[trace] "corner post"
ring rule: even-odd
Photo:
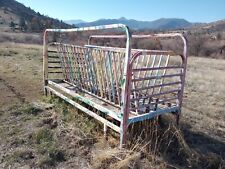
[[[44,90],[44,94],[47,95],[47,89],[44,87],[47,86],[48,80],[48,45],[47,47],[48,41],[48,33],[46,29],[43,36],[43,80]]]
[[[183,73],[182,71],[183,75],[181,76],[181,80],[182,84],[181,89],[178,95],[179,99],[179,111],[176,116],[176,122],[178,126],[179,124],[179,122],[181,111],[183,100],[184,88],[186,75],[187,65],[187,61],[188,53],[187,49],[188,47],[188,43],[186,37],[183,36],[185,35],[180,34],[179,35],[183,42],[183,58],[182,56],[183,62]]]
[[[121,110],[123,114],[123,117],[120,126],[121,129],[120,134],[120,148],[121,148],[126,144],[127,138],[128,121],[129,117],[130,107],[130,91],[131,83],[130,85],[131,79],[131,71],[130,67],[131,53],[131,33],[128,27],[126,26],[123,28],[125,29],[127,38],[126,43],[126,52],[124,66],[124,71],[123,78],[121,83],[122,87],[121,106]]]

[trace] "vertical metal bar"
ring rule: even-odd
[[[101,64],[100,66],[101,62],[100,59],[101,61],[99,54],[100,56],[100,51],[102,50],[97,50],[96,53],[96,59],[95,57],[96,63],[96,68],[97,74],[96,75],[97,81],[97,85],[99,89],[100,96],[103,98],[103,88],[101,79],[102,77],[101,76],[101,72],[100,74],[101,70]]]
[[[146,53],[147,59],[147,61],[145,67],[148,67],[149,63],[150,59],[151,61],[152,55],[151,55],[148,57]],[[143,78],[144,77],[145,78],[147,74],[147,70],[146,72],[145,70]],[[145,81],[143,79],[142,83],[142,87],[144,87],[144,83]]]
[[[94,52],[92,49],[88,48],[87,47],[84,53],[85,70],[85,80],[87,84],[87,85],[86,89],[90,92],[92,92],[92,84],[91,86],[92,80],[91,74],[90,59],[90,53]]]
[[[170,55],[167,55],[166,62],[165,63],[165,67],[167,67],[170,59]],[[161,78],[161,80],[160,84],[162,85],[164,83],[164,79],[166,78],[162,77],[164,78]],[[163,72],[162,76],[165,76],[165,75],[167,71],[167,69],[164,69]],[[158,92],[159,93],[161,93],[161,91],[163,87],[161,85]]]
[[[93,53],[91,53],[90,58],[91,63],[90,61],[92,76],[92,80],[93,84],[92,89],[92,93],[97,94],[98,89],[97,80],[96,68],[94,67],[96,66],[95,61],[96,61],[94,57]]]
[[[106,93],[108,90],[108,99],[110,102],[112,98],[111,95],[110,85],[109,70],[109,64],[108,60],[109,56],[109,51],[105,52],[105,59],[104,57],[105,61],[104,59],[105,63],[105,72],[106,78],[107,90]]]
[[[148,56],[147,57],[147,52],[145,55],[147,58],[147,61],[145,67],[148,67],[150,61],[152,57],[152,55]],[[145,104],[146,100],[148,99],[148,102],[147,102],[150,106],[150,103],[152,99],[150,98],[147,98],[147,99],[143,99],[142,104],[143,106]],[[148,83],[144,80],[143,80],[141,85],[142,87],[143,88],[145,84],[146,83]],[[143,77],[145,78],[147,74],[148,71],[145,71]],[[150,111],[150,107],[148,106],[146,109],[146,111]],[[143,95],[145,96],[148,94],[146,93]]]
[[[83,82],[82,82],[85,89],[91,91],[91,83],[89,79],[90,76],[89,75],[87,71],[87,67],[90,68],[88,64],[87,62],[86,64],[86,59],[87,55],[89,58],[89,52],[91,52],[87,49],[82,48],[78,47],[77,47],[79,55],[79,62],[81,73],[82,71],[81,77]]]
[[[117,52],[113,53],[113,65],[115,77],[116,86],[117,96],[118,102],[120,105],[120,97],[119,86],[118,71],[117,67],[115,66],[119,63],[117,62],[116,61],[115,56]]]
[[[116,103],[115,96],[114,80],[114,77],[112,65],[112,59],[111,55],[113,54],[112,51],[108,53],[109,55],[108,54],[108,59],[109,73],[110,77],[109,75],[111,81],[110,85],[111,84],[112,98],[114,103]]]
[[[67,66],[68,68],[66,59],[65,55],[64,46],[62,45],[60,45],[60,52],[62,57],[65,70],[65,73],[66,77],[65,77],[67,81],[69,79],[68,74]]]
[[[107,126],[104,122],[104,136],[106,140],[107,138]]]
[[[99,54],[100,60],[100,67],[101,81],[103,88],[102,87],[103,97],[106,98],[106,82],[104,72],[105,72],[104,69],[104,54],[105,54],[103,50],[99,51],[100,56]]]
[[[188,54],[187,47],[188,43],[187,45],[187,40],[184,36],[180,35],[179,35],[182,40],[184,45],[183,52],[182,62],[183,70],[181,78],[181,90],[178,95],[179,100],[179,104],[180,110],[177,114],[177,116],[176,121],[178,125],[179,123],[179,119],[181,111],[182,103],[183,99],[184,87],[186,74],[187,64],[187,60]]]
[[[158,62],[157,67],[160,67],[162,59],[162,55],[161,54]],[[158,76],[159,70],[160,69],[157,69],[155,75],[156,76]],[[153,87],[155,85],[156,81],[156,79],[154,79],[153,82]],[[153,88],[151,93],[154,94],[154,92],[155,88]]]
[[[80,72],[80,77],[82,80],[82,85],[84,89],[89,90],[89,80],[87,79],[88,77],[87,72],[86,68],[87,70],[86,60],[87,50],[83,48],[77,47],[76,46],[77,58],[78,65]]]
[[[137,68],[138,68],[139,65],[140,67],[139,62],[140,56],[143,56],[141,55],[140,54],[136,60],[136,63],[134,67]],[[135,100],[135,107],[138,107],[139,105],[139,100]],[[135,84],[139,82],[133,82],[132,85],[132,86],[135,90],[137,85]],[[134,93],[134,98],[140,97],[138,96],[136,91],[134,91],[133,95]],[[140,73],[139,71],[137,77],[134,78],[139,78],[140,74]],[[138,109],[136,109],[136,113],[138,113]]]
[[[44,87],[47,86],[48,82],[48,45],[47,47],[48,39],[48,32],[46,31],[44,32],[43,41],[43,82],[44,90],[44,94],[47,95],[47,89]]]
[[[153,55],[153,58],[152,63],[150,67],[153,67],[151,68],[155,67],[156,57],[156,55]],[[152,98],[149,98],[149,100],[145,99],[143,102],[144,105],[147,100],[148,105],[149,104],[150,104],[152,100]],[[149,71],[148,70],[147,75],[148,77],[152,76],[153,70]],[[147,85],[148,87],[151,83],[151,79],[147,80]],[[150,94],[148,93],[149,89],[147,89],[145,93],[145,95],[146,95]]]
[[[57,50],[59,54],[62,67],[65,80],[66,78],[67,80],[66,66],[65,65],[63,53],[62,46],[60,44],[57,46]]]
[[[65,46],[65,50],[67,55],[67,57],[69,68],[70,80],[73,84],[74,80],[74,77],[72,63],[71,52],[70,54],[69,46]]]
[[[82,77],[81,69],[79,63],[79,59],[80,55],[78,51],[78,48],[76,47],[74,47],[74,57],[77,69],[78,79],[79,83],[79,87],[82,87],[83,82]]]
[[[125,27],[126,34],[127,38],[126,45],[126,53],[124,61],[124,72],[122,82],[122,89],[121,104],[122,108],[121,110],[123,114],[123,118],[121,122],[121,126],[120,141],[120,147],[121,149],[126,142],[127,136],[128,121],[130,109],[130,100],[131,76],[132,74],[130,66],[131,52],[131,34],[128,27]]]
[[[79,75],[78,66],[76,60],[76,55],[74,47],[75,48],[74,46],[71,46],[71,50],[72,54],[71,53],[71,58],[73,62],[73,67],[74,75],[75,79],[73,83],[79,86],[80,86],[79,81],[80,83]]]
[[[71,79],[70,74],[70,66],[69,66],[67,54],[66,47],[67,46],[63,45],[63,53],[66,65],[66,70],[69,83],[70,81],[70,77]]]
[[[92,52],[90,56],[92,57],[90,57],[91,59],[91,65],[92,79],[93,85],[92,90],[94,91],[91,91],[95,94],[97,94],[98,88],[97,81],[96,66],[95,61],[96,61],[93,54]]]
[[[103,72],[102,70],[103,75],[104,79],[103,77],[104,80],[103,84],[105,84],[105,89],[104,94],[105,92],[105,98],[108,99],[108,93],[107,93],[109,89],[108,88],[107,72],[106,65],[106,53],[108,52],[104,51],[103,50],[102,59],[102,68]]]
[[[122,52],[118,52],[117,54],[118,60],[117,64],[118,63],[117,69],[119,73],[118,77],[119,87],[119,96],[117,96],[121,98],[120,99],[119,105],[121,105],[122,91],[122,86],[123,72],[122,67],[124,59],[124,53]]]
[[[94,73],[95,77],[94,75],[95,79],[94,77],[95,87],[95,91],[96,89],[95,94],[98,95],[99,91],[98,79],[97,70],[98,63],[97,60],[98,62],[97,55],[94,55],[93,58],[93,67]]]
[[[118,69],[120,73],[118,74],[120,75],[119,78],[120,85],[121,87],[121,83],[123,74],[123,70],[122,65],[123,65],[124,57],[123,58],[124,53],[121,55],[120,56],[118,52],[118,59],[119,57],[118,65]]]
[[[150,67],[153,68],[155,67],[156,55],[154,55],[152,63]],[[148,74],[149,77],[152,76],[153,70],[151,70]],[[151,84],[151,80],[149,79],[147,82],[147,86],[149,86]],[[146,94],[148,94],[148,90],[146,90]]]
[[[118,52],[118,60],[119,58],[118,63],[119,76],[119,80],[120,94],[120,98],[122,98],[122,84],[123,74],[123,70],[122,65],[124,65],[125,55],[125,53],[124,52],[120,52],[119,54]],[[120,104],[121,106],[121,101]]]
[[[145,57],[147,54],[148,53],[142,52],[142,55],[141,54],[138,58],[141,56],[143,57],[142,58],[141,63],[138,64],[142,67],[144,63]],[[139,107],[140,101],[141,100],[137,100],[137,103],[139,103],[134,106]],[[141,74],[141,70],[140,72],[139,70],[137,78],[140,78]],[[139,90],[138,94],[139,96],[138,97],[142,96],[141,95],[141,93]],[[144,104],[144,101],[142,101],[142,104]],[[138,112],[138,108],[137,111],[135,112]],[[141,84],[138,82],[137,82],[137,83]],[[146,72],[145,71],[145,73],[146,73]],[[142,81],[142,83],[143,83],[143,82]]]
[[[66,64],[66,69],[69,83],[70,81],[71,83],[71,79],[70,68],[69,59],[66,45],[63,45],[63,52]]]
[[[64,78],[66,78],[65,67],[62,54],[60,47],[60,45],[57,45],[57,51],[59,55],[60,61],[60,63],[62,70]]]

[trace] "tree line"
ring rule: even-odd
[[[22,17],[20,18],[18,23],[11,21],[9,25],[10,27],[13,31],[18,30],[24,32],[43,32],[45,29],[50,28],[69,28],[74,27],[69,25],[68,25],[63,22],[56,19],[48,18],[42,18],[34,16],[30,21],[25,19],[26,18]]]

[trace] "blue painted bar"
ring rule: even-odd
[[[159,115],[161,115],[167,113],[176,112],[180,110],[181,109],[177,106],[175,107],[174,107],[163,109],[158,108],[156,111],[151,111],[151,112],[140,115],[133,117],[129,118],[128,123],[129,124],[134,123],[139,121],[143,121],[149,119],[150,119]]]

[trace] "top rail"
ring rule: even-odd
[[[128,33],[129,31],[129,29],[126,25],[122,24],[112,24],[110,25],[104,25],[98,26],[84,27],[80,28],[64,29],[46,29],[45,32],[66,32],[64,33],[69,32],[76,32],[85,31],[98,30],[111,29],[122,28]]]
[[[168,33],[162,34],[162,33],[160,34],[154,34],[140,35],[136,35],[138,34],[132,35],[131,39],[132,38],[136,39],[151,38],[165,38],[178,37],[182,39],[183,43],[183,55],[186,59],[187,55],[187,40],[184,36],[183,34],[179,33]],[[100,38],[107,39],[105,38],[119,39],[123,39],[127,37],[123,35],[90,35],[88,41],[88,45],[90,45],[91,40],[94,38]]]

